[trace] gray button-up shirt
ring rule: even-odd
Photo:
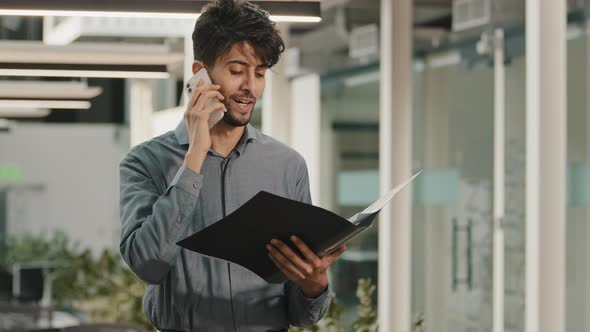
[[[253,273],[238,265],[200,255],[177,246],[176,242],[214,223],[238,208],[261,190],[308,203],[311,202],[306,162],[296,151],[272,138],[262,134],[250,125],[246,126],[243,137],[234,151],[226,158],[210,150],[199,174],[182,166],[189,142],[186,126],[183,120],[176,129],[131,149],[120,165],[120,199],[122,224],[120,250],[123,258],[137,276],[148,284],[143,307],[147,317],[157,329],[188,331],[270,331],[286,329],[289,325],[306,326],[315,324],[324,314],[332,299],[328,291],[315,299],[306,298],[299,286],[289,281],[279,285],[269,284]]]

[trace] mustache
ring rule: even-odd
[[[234,94],[229,97],[232,99],[238,98],[242,99],[246,99],[254,101],[254,102],[258,100],[257,99],[253,94],[249,93],[247,94]]]

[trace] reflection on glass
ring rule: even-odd
[[[588,35],[583,24],[570,24],[569,31],[570,39],[567,44],[567,100],[568,104],[567,113],[567,173],[566,248],[566,331],[570,332],[579,331],[587,331],[590,327],[588,319],[588,310],[590,306],[590,286],[589,282],[590,266],[588,259],[590,255],[590,247],[587,242],[590,231],[589,217],[590,195],[590,141],[589,136],[590,118],[588,94],[589,70],[589,48]]]

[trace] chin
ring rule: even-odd
[[[231,111],[229,112],[224,114],[223,118],[222,119],[225,123],[231,126],[238,127],[246,126],[249,123],[251,119],[251,113],[248,113],[250,114],[243,116],[239,116],[241,115],[235,116],[236,115],[230,113]]]

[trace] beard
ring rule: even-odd
[[[239,118],[234,115],[231,111],[231,107],[229,102],[226,103],[224,102],[225,105],[229,112],[225,112],[222,119],[225,123],[233,127],[242,127],[247,125],[251,120],[252,114],[254,111],[255,102],[250,113],[247,117],[248,118]]]
[[[224,113],[222,120],[223,121],[227,124],[234,127],[240,127],[245,126],[250,122],[253,110],[246,119],[240,119],[236,117],[228,111],[228,112]]]

